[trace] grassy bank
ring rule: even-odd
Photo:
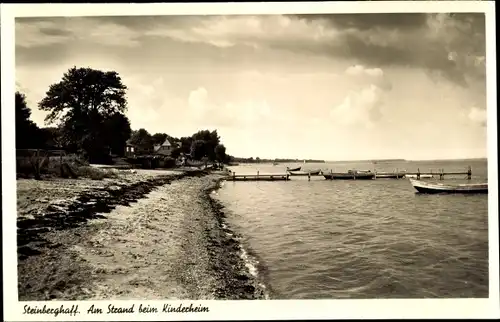
[[[42,180],[42,179],[65,178],[70,178],[74,179],[79,178],[85,178],[95,180],[101,180],[107,178],[117,178],[117,173],[111,169],[101,169],[93,167],[86,161],[76,155],[52,156],[47,154],[43,156],[40,152],[38,155],[18,155],[16,158],[16,170],[17,178],[32,179]]]

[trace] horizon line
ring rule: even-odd
[[[403,161],[407,162],[424,161],[451,161],[472,160],[487,160],[489,157],[479,157],[457,158],[450,158],[428,159],[413,159],[395,158],[373,159],[363,159],[355,160],[357,159],[334,160],[330,160],[318,158],[259,158],[262,161],[268,161],[283,160],[300,161],[307,160],[305,161],[311,160],[322,161],[326,163],[329,162],[362,162],[395,161]],[[243,157],[233,156],[234,158],[239,159],[251,159],[256,160],[256,157]]]

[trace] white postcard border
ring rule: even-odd
[[[8,321],[86,320],[90,321],[107,320],[205,320],[220,319],[249,320],[272,319],[399,318],[500,318],[499,298],[498,217],[498,177],[496,95],[495,3],[488,1],[360,1],[356,2],[259,3],[147,4],[2,4],[1,12],[2,128],[3,257],[4,263],[4,318]],[[489,299],[388,300],[384,299],[364,300],[323,300],[219,301],[137,301],[19,302],[17,288],[16,221],[16,187],[14,153],[15,149],[14,112],[15,72],[14,55],[14,17],[45,16],[77,16],[186,14],[274,14],[307,13],[379,13],[384,12],[482,12],[486,14],[487,61],[488,147],[489,203]],[[109,304],[125,306],[135,304],[136,309],[141,304],[155,306],[161,310],[164,304],[190,306],[207,306],[211,312],[201,313],[181,313],[94,315],[86,314],[86,310],[93,304],[106,312]],[[72,316],[61,314],[56,317],[49,315],[23,315],[25,305],[43,307],[44,303],[53,307],[79,305],[80,315]]]

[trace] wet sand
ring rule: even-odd
[[[221,177],[221,173],[140,171],[136,174],[120,173],[119,178],[101,181],[83,180],[58,180],[48,181],[18,180],[18,280],[19,300],[153,299],[246,299],[263,298],[263,292],[247,269],[241,257],[241,249],[233,233],[224,224],[224,216],[220,206],[208,195],[216,188]]]

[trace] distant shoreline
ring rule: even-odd
[[[483,158],[474,158],[452,159],[395,159],[361,160],[311,160],[313,161],[306,160],[305,164],[314,163],[375,163],[373,162],[379,163],[402,162],[435,162],[458,161],[487,161],[487,157]],[[272,164],[275,162],[278,164],[303,164],[303,161],[298,160],[282,161],[267,161],[253,162],[244,162],[246,161],[234,162],[240,164]],[[230,164],[229,166],[235,166]]]

